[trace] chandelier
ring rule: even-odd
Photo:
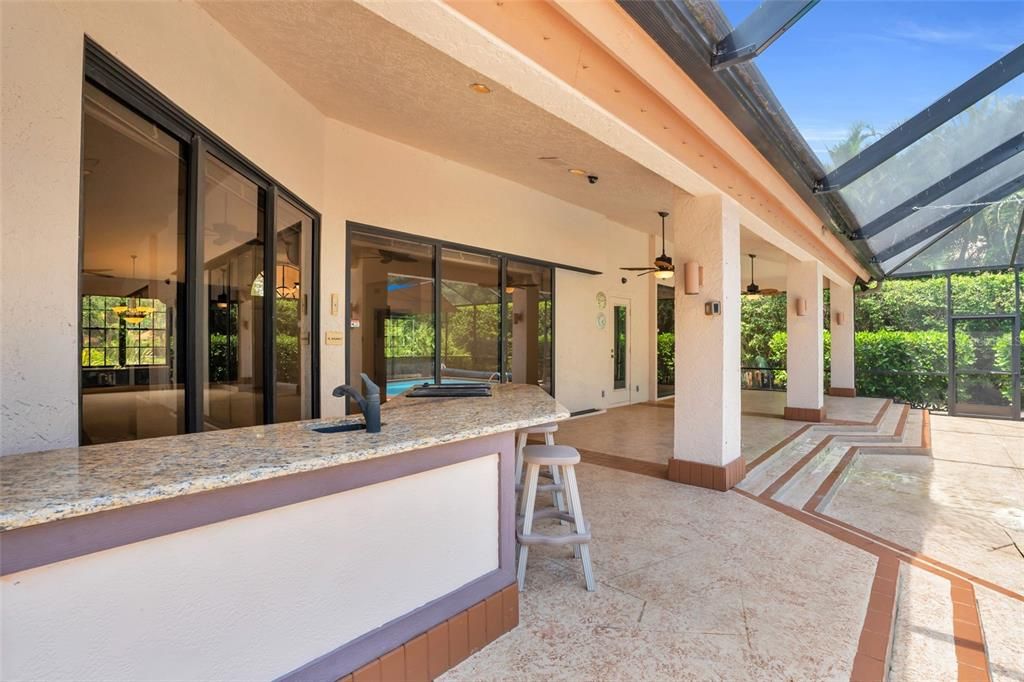
[[[128,296],[128,305],[120,305],[110,308],[119,318],[127,323],[134,324],[138,324],[145,320],[155,309],[148,306],[139,305],[138,300]],[[136,255],[131,255],[132,263],[132,278],[134,281],[136,274]]]

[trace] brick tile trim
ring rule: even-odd
[[[832,386],[829,390],[829,395],[837,397],[843,397],[856,398],[856,388],[845,388]]]
[[[719,466],[671,457],[668,462],[668,479],[675,482],[721,491],[726,491],[732,489],[745,477],[747,468],[744,458],[740,456],[723,466]]]
[[[442,674],[517,626],[519,622],[519,593],[516,585],[512,584],[374,660],[340,679],[339,682],[408,682],[432,680]]]
[[[785,406],[783,418],[789,420],[812,422],[822,422],[826,421],[826,410],[824,407],[818,408],[801,408]]]

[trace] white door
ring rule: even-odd
[[[610,382],[609,405],[616,405],[627,404],[631,401],[630,376],[631,320],[629,298],[608,297],[608,307],[610,312],[608,325],[609,353],[610,361],[609,368]]]

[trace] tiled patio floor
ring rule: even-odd
[[[581,492],[592,531],[597,593],[586,593],[578,566],[564,547],[531,549],[526,591],[522,594],[521,626],[445,675],[449,680],[548,679],[583,680],[817,680],[878,679],[903,680],[1024,680],[1024,424],[930,416],[882,401],[829,399],[829,417],[876,424],[815,426],[758,415],[743,416],[744,455],[748,462],[747,490],[718,493],[585,462],[579,468]],[[664,461],[671,452],[672,410],[645,404],[570,422],[559,431],[558,441],[602,453]],[[769,413],[778,397],[745,399],[744,412]]]

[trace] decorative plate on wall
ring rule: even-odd
[[[607,324],[607,319],[605,313],[599,312],[596,319],[597,327],[604,330]]]
[[[607,298],[604,292],[598,292],[596,296],[597,305],[599,310],[605,310],[607,303]]]

